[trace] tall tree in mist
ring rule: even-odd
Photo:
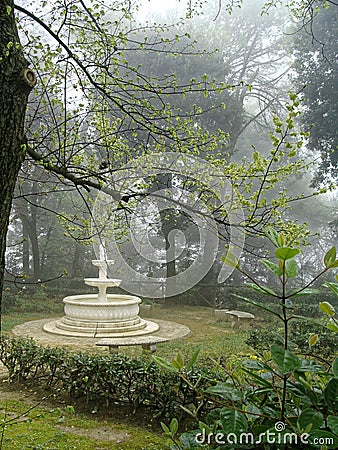
[[[36,77],[33,71],[29,70],[19,39],[14,13],[14,6],[12,1],[0,1],[0,28],[1,32],[0,47],[0,84],[1,88],[0,103],[0,190],[1,194],[0,209],[0,291],[2,291],[4,271],[4,256],[7,231],[12,200],[18,173],[26,153],[26,141],[24,127],[26,109],[29,94],[36,82]]]
[[[312,23],[306,26],[295,35],[295,53],[296,61],[295,68],[297,73],[296,80],[297,87],[303,91],[305,111],[301,117],[302,124],[310,131],[308,149],[313,152],[313,158],[319,158],[318,170],[313,180],[314,185],[328,184],[333,181],[338,181],[338,129],[337,125],[338,107],[338,91],[337,87],[338,79],[337,45],[338,35],[338,7],[332,4],[327,8],[320,9],[315,15]]]

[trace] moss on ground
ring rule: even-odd
[[[156,449],[160,450],[168,448],[165,439],[159,434],[140,427],[114,422],[110,420],[96,420],[77,413],[72,407],[53,408],[38,406],[28,411],[32,406],[23,401],[0,401],[0,425],[7,422],[3,429],[2,450],[20,449],[49,450],[69,450],[73,449],[90,450],[96,449],[125,450],[152,450]],[[0,443],[2,429],[0,427]]]

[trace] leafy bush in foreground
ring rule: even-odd
[[[154,356],[158,364],[172,373],[178,374],[195,392],[200,401],[199,405],[190,409],[190,414],[195,418],[196,428],[180,435],[178,420],[174,417],[168,425],[162,422],[163,434],[172,440],[172,450],[194,450],[202,448],[210,450],[231,449],[258,449],[275,450],[320,448],[324,450],[338,447],[338,358],[334,359],[333,364],[329,362],[322,364],[322,358],[305,356],[298,353],[292,341],[297,335],[297,327],[307,319],[295,313],[295,306],[298,297],[316,292],[308,287],[328,270],[338,267],[338,261],[335,246],[324,255],[324,266],[320,273],[306,286],[289,288],[288,281],[297,276],[298,268],[295,257],[301,250],[292,246],[292,236],[288,237],[270,228],[266,234],[275,247],[275,261],[268,259],[260,260],[264,267],[276,275],[280,283],[280,290],[274,289],[261,284],[241,268],[238,259],[229,251],[224,259],[225,263],[238,270],[250,279],[252,287],[264,297],[274,297],[276,301],[274,306],[262,299],[258,302],[241,296],[241,299],[260,308],[266,313],[271,314],[280,322],[281,336],[273,329],[268,337],[270,341],[269,350],[262,351],[258,356],[254,356],[238,365],[234,365],[228,360],[222,366],[224,377],[213,385],[205,388],[197,383],[191,384],[187,375],[194,362],[186,365],[181,355],[171,362]],[[335,309],[328,301],[320,302],[320,309],[325,315],[324,322],[330,332],[338,333],[338,325],[335,315]],[[307,347],[321,346],[318,334],[313,332],[308,339]],[[205,418],[200,412],[200,406],[209,401],[218,406],[212,408]],[[338,283],[324,283],[334,294],[338,294]],[[266,343],[256,343],[264,348]],[[294,331],[291,327],[291,322],[295,324]],[[331,352],[330,361],[335,356]]]

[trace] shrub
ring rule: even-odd
[[[178,433],[178,421],[174,416],[169,424],[162,424],[164,435],[171,439],[175,450],[196,450],[202,447],[209,450],[254,448],[274,450],[321,448],[325,450],[331,446],[335,449],[338,441],[338,425],[336,415],[338,408],[338,358],[334,358],[334,341],[337,336],[332,336],[326,344],[322,336],[323,326],[293,312],[301,296],[311,296],[319,291],[310,288],[311,282],[301,288],[287,283],[298,275],[298,267],[295,257],[301,251],[293,246],[294,238],[269,228],[266,235],[275,247],[275,261],[268,259],[261,260],[262,265],[277,277],[280,286],[272,289],[256,280],[242,269],[236,256],[229,251],[223,261],[229,266],[238,270],[250,280],[252,288],[261,295],[257,300],[233,294],[243,300],[275,318],[273,330],[264,329],[253,331],[249,337],[249,343],[262,351],[258,356],[254,355],[238,364],[228,361],[217,361],[225,376],[207,388],[190,382],[187,371],[195,362],[185,364],[182,355],[170,362],[157,358],[158,365],[177,373],[197,394],[200,402],[197,408],[189,410],[195,421],[195,428],[182,434]],[[338,323],[334,306],[328,301],[320,301],[319,306],[324,315],[323,320],[328,332],[338,333]],[[338,267],[336,248],[332,247],[325,255],[322,269],[312,282],[332,269]],[[299,347],[311,348],[318,345],[321,357],[310,357],[299,354]],[[201,413],[199,406],[207,402],[218,403],[206,416]],[[325,286],[338,296],[338,283],[326,282]],[[331,363],[321,364],[324,351],[333,359]],[[274,302],[263,300],[274,296]]]
[[[3,290],[2,297],[2,303],[1,305],[4,312],[5,312],[9,311],[13,309],[17,306],[18,302],[17,296],[12,292],[11,291],[11,290],[7,288]]]
[[[330,359],[338,351],[338,343],[335,335],[330,330],[326,328],[323,321],[316,322],[312,321],[298,320],[300,321],[291,321],[290,326],[290,334],[289,347],[304,354],[310,354],[320,356],[325,359]],[[268,327],[264,327],[257,329],[252,329],[248,332],[249,336],[245,342],[250,346],[260,353],[268,350],[272,344],[276,344],[280,345],[283,341],[283,328],[278,328],[272,329]],[[312,346],[309,345],[309,339],[314,335],[318,335],[318,342]]]
[[[55,391],[60,390],[74,399],[84,399],[87,404],[92,403],[109,406],[118,403],[130,405],[131,409],[135,411],[141,407],[148,408],[154,416],[164,418],[173,414],[183,417],[181,406],[188,408],[197,408],[198,400],[196,394],[185,381],[180,378],[177,373],[164,371],[148,357],[141,357],[132,359],[121,355],[94,355],[86,353],[71,353],[61,348],[42,347],[30,339],[3,337],[0,341],[0,359],[9,371],[9,379],[13,382],[38,383],[40,387]],[[189,383],[195,383],[198,379],[205,388],[221,376],[214,371],[204,367],[191,369],[188,375]],[[205,404],[204,409],[211,406]]]
[[[3,311],[6,312],[35,313],[43,312],[56,313],[62,313],[63,304],[61,298],[56,298],[48,294],[45,290],[41,288],[35,291],[34,293],[30,291],[19,292],[14,294],[11,290],[7,289],[4,290],[3,299]]]

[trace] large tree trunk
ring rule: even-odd
[[[0,334],[1,332],[1,300],[3,284],[5,258],[6,238],[12,201],[15,185],[20,167],[25,156],[26,147],[25,143],[24,122],[28,96],[36,81],[34,73],[28,69],[28,64],[24,57],[20,43],[14,13],[14,5],[12,0],[0,0],[0,127],[0,244]]]
[[[40,277],[41,270],[40,255],[40,251],[39,247],[37,231],[36,214],[36,208],[32,207],[31,210],[31,215],[23,216],[21,218],[24,227],[28,234],[31,245],[32,265],[32,269],[31,273],[32,277],[32,280],[37,281]]]
[[[31,244],[32,249],[33,265],[33,278],[35,282],[40,278],[41,274],[41,270],[40,251],[38,239],[37,211],[37,207],[32,205],[30,209],[31,211],[30,224],[29,229],[29,233]],[[37,193],[30,197],[33,204],[37,204]]]
[[[74,254],[72,263],[71,276],[73,278],[79,278],[83,274],[84,262],[85,252],[85,248],[83,244],[82,246],[79,242],[75,241],[74,250]]]
[[[23,239],[22,256],[23,272],[26,276],[30,276],[30,263],[29,259],[30,255],[29,242],[29,238],[28,229],[26,221],[22,220]]]

